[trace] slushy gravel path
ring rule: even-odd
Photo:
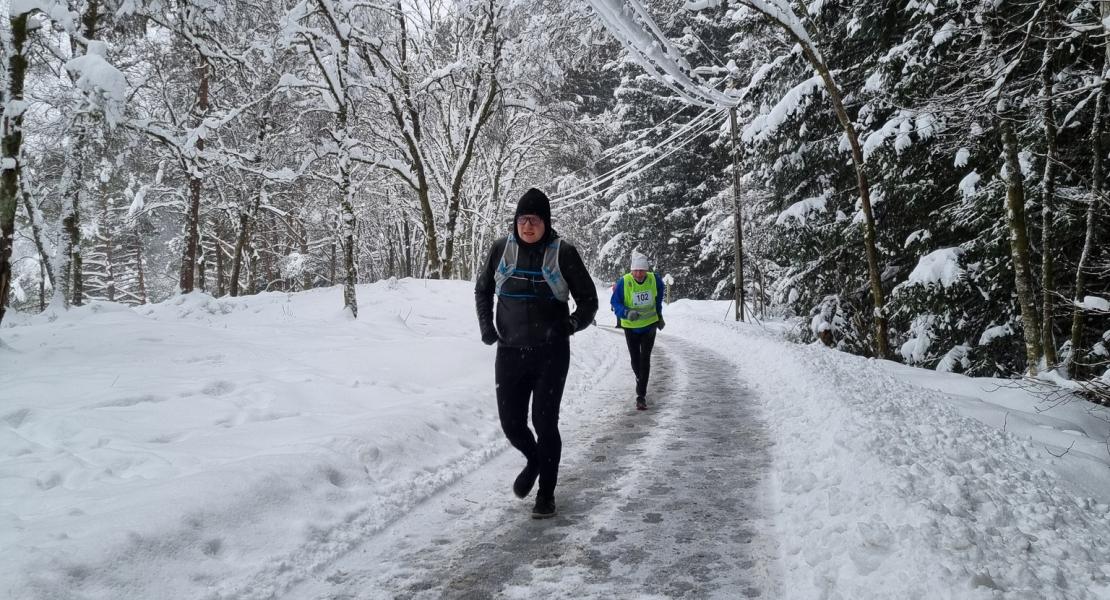
[[[591,412],[563,427],[564,452],[557,496],[558,516],[547,520],[530,519],[534,494],[521,501],[512,496],[509,486],[524,460],[511,449],[428,500],[333,564],[320,566],[318,575],[286,593],[288,599],[591,598],[776,598],[780,583],[774,573],[776,550],[767,516],[766,476],[770,467],[768,437],[754,400],[725,357],[711,349],[661,334],[654,353],[648,412],[634,410],[630,370],[625,359],[584,393],[597,398],[577,405]]]

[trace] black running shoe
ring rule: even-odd
[[[538,467],[529,462],[519,474],[513,484],[513,493],[519,498],[523,498],[527,496],[532,489],[538,477]]]
[[[647,410],[646,398],[642,397],[637,397],[636,402],[636,406],[637,410]]]
[[[553,495],[543,495],[537,494],[536,502],[532,512],[532,519],[544,519],[556,516],[556,506],[554,500]]]

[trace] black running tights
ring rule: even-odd
[[[569,367],[569,339],[534,347],[511,347],[498,344],[495,366],[496,395],[501,426],[509,442],[523,454],[527,460],[539,467],[538,495],[553,495],[557,482],[561,450],[561,439],[558,426],[560,404]],[[533,433],[528,427],[529,399],[531,401]]]
[[[625,335],[632,366],[636,379],[636,393],[638,398],[645,398],[651,367],[651,357],[656,335],[656,328],[652,326],[640,333],[625,329]]]

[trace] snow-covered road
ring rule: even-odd
[[[646,412],[635,411],[629,394],[630,370],[618,368],[605,374],[595,387],[579,392],[597,396],[581,405],[598,408],[564,428],[564,457],[557,497],[559,516],[538,522],[529,518],[532,496],[522,502],[511,495],[509,484],[522,463],[515,450],[509,450],[417,507],[393,525],[285,595],[288,599],[467,598],[712,598],[777,597],[771,572],[775,553],[765,519],[765,475],[770,466],[765,429],[750,396],[730,374],[736,369],[720,354],[677,338],[662,336],[654,354],[652,408]]]
[[[101,302],[62,314],[14,315],[0,333],[0,597],[20,600],[430,598],[808,598],[1110,599],[1110,465],[1107,412],[1079,402],[1048,407],[1010,382],[927,371],[784,341],[780,324],[733,323],[726,303],[680,300],[666,307],[668,326],[658,339],[648,413],[634,411],[625,343],[612,328],[592,327],[573,337],[571,372],[562,408],[564,451],[556,519],[537,522],[509,487],[523,460],[505,443],[496,418],[492,350],[478,340],[470,282],[402,280],[360,286],[361,312],[357,322],[341,313],[341,289],[215,299],[198,293],[135,309]]]

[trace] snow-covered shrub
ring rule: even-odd
[[[960,247],[937,249],[922,256],[906,281],[893,288],[889,302],[891,333],[903,359],[907,364],[951,372],[965,372],[976,375],[1006,375],[1021,367],[1019,363],[1022,351],[1021,322],[1011,315],[998,319],[982,309],[986,295],[979,286],[982,273],[979,263],[966,263],[967,252]]]

